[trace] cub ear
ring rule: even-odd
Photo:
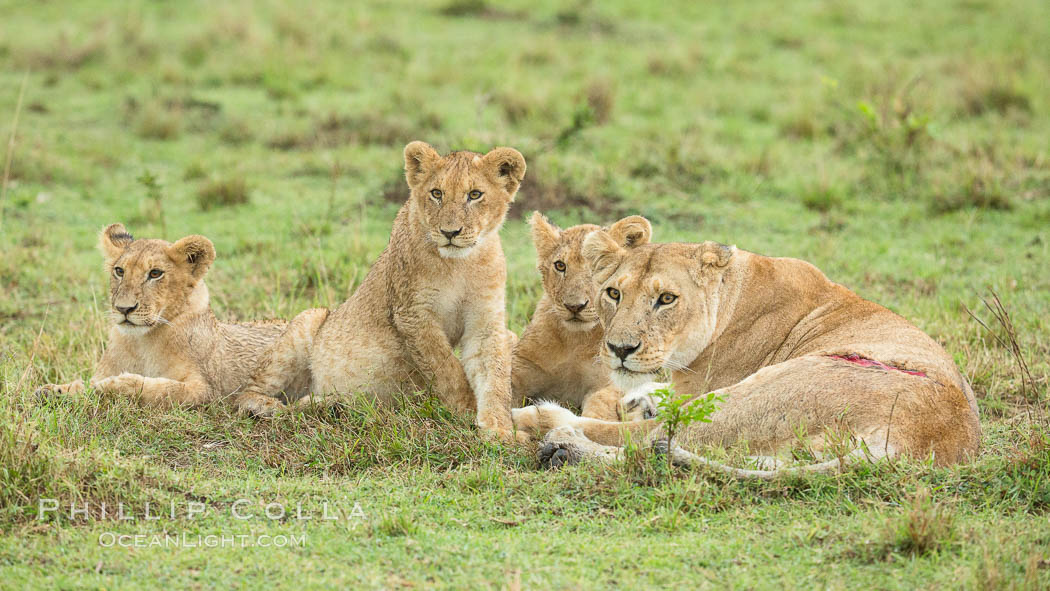
[[[425,180],[430,173],[434,170],[441,160],[441,156],[435,149],[425,142],[421,141],[414,141],[405,146],[404,152],[406,180],[410,188],[414,188]]]
[[[596,230],[586,236],[582,245],[582,253],[596,279],[600,282],[604,282],[615,270],[619,265],[627,251],[609,233],[603,230]]]
[[[510,147],[497,147],[482,157],[482,164],[483,170],[506,190],[512,201],[524,178],[526,168],[525,160],[521,153]]]
[[[216,253],[212,242],[206,237],[199,235],[193,235],[182,238],[168,248],[167,253],[170,258],[180,264],[188,265],[192,276],[198,280],[203,277],[216,257]]]
[[[554,248],[560,236],[560,230],[549,222],[539,211],[534,211],[529,221],[531,228],[532,237],[536,251],[540,259],[545,258]]]
[[[609,227],[608,232],[620,245],[630,248],[644,245],[650,242],[652,231],[651,223],[646,218],[636,215],[632,215],[616,222]]]
[[[108,226],[101,231],[99,235],[99,247],[104,257],[107,262],[115,261],[134,240],[133,236],[128,232],[122,224],[116,223]]]

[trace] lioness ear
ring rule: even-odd
[[[620,245],[610,234],[603,230],[596,230],[587,235],[582,245],[582,253],[596,278],[601,282],[605,281],[619,265],[626,251]]]
[[[726,245],[711,241],[705,241],[704,243],[697,245],[692,255],[698,264],[692,267],[690,270],[694,280],[699,284],[704,270],[711,267],[721,268],[726,266],[730,261],[736,247]]]
[[[526,167],[525,160],[521,153],[510,147],[497,147],[482,157],[482,168],[507,191],[512,201],[524,178]]]
[[[652,230],[651,224],[645,217],[634,215],[621,219],[608,228],[608,232],[618,243],[626,247],[631,248],[644,245],[650,242]]]
[[[216,253],[213,244],[208,238],[198,235],[192,235],[180,239],[168,248],[168,256],[177,262],[187,264],[194,278],[198,279],[202,278],[216,257]]]
[[[405,146],[404,152],[406,180],[410,188],[414,188],[425,180],[427,176],[431,173],[440,161],[440,155],[435,149],[425,142],[421,141],[414,141]]]
[[[540,259],[545,258],[554,248],[560,236],[560,232],[558,228],[550,223],[539,211],[534,211],[529,221],[531,227],[533,242]]]
[[[107,262],[115,261],[134,240],[133,236],[128,232],[122,224],[117,223],[108,226],[101,231],[99,237],[99,243],[100,249],[104,257]]]

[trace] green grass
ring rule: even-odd
[[[0,582],[13,588],[236,585],[485,588],[700,587],[1045,588],[1050,582],[1050,448],[1044,430],[1050,362],[1050,155],[1049,6],[1039,1],[749,3],[455,2],[306,3],[0,3],[0,135],[6,148],[23,78],[28,73],[0,223]],[[976,388],[986,444],[972,465],[940,470],[914,460],[774,483],[740,483],[709,473],[674,473],[643,454],[619,468],[538,472],[532,449],[481,441],[468,421],[426,402],[381,409],[353,406],[336,415],[312,411],[266,423],[236,417],[225,407],[157,412],[94,396],[42,403],[31,396],[36,384],[87,377],[104,344],[105,282],[95,244],[98,229],[119,220],[138,236],[208,235],[220,253],[208,279],[216,312],[227,319],[289,317],[306,307],[339,305],[385,245],[394,213],[405,196],[400,150],[412,139],[426,139],[443,150],[511,145],[524,152],[530,171],[502,235],[509,263],[508,308],[511,329],[522,329],[541,292],[524,216],[539,207],[561,225],[641,213],[652,219],[656,240],[718,240],[760,253],[809,259],[834,279],[906,316],[946,346]],[[110,548],[98,544],[104,533],[306,534],[304,548]],[[1037,390],[1025,387],[1013,359],[966,311],[991,319],[979,300],[993,288],[1010,311]],[[365,517],[332,521],[236,520],[229,510],[242,497],[257,514],[270,501],[319,513],[326,499],[346,512],[357,501]],[[97,520],[101,502],[180,507],[174,520],[119,522]],[[35,519],[39,496],[90,504],[93,520]],[[190,502],[203,502],[209,511],[192,520],[181,511]]]

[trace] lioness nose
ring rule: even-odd
[[[137,309],[138,305],[136,304],[130,307],[114,306],[116,310],[125,316]]]
[[[622,361],[626,360],[627,355],[628,356],[639,348],[640,344],[628,345],[618,345],[607,341],[607,346],[611,352],[612,352]]]
[[[589,301],[585,301],[582,303],[573,304],[563,303],[564,307],[569,311],[573,313],[578,313],[587,307]]]
[[[441,233],[449,240],[450,240],[457,236],[462,232],[462,228],[453,231],[441,230]]]

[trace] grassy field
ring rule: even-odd
[[[1039,0],[860,1],[709,3],[402,1],[360,3],[18,2],[0,1],[0,152],[6,159],[0,226],[0,588],[290,587],[547,589],[624,587],[1045,588],[1050,584],[1050,441],[1046,430],[1050,363],[1050,4]],[[713,239],[765,254],[805,258],[858,293],[898,311],[947,347],[977,391],[986,436],[982,454],[970,465],[942,470],[914,460],[769,483],[743,483],[701,472],[668,474],[644,456],[621,468],[539,472],[532,449],[481,441],[464,418],[430,404],[290,415],[264,423],[236,416],[225,407],[157,412],[93,395],[40,403],[31,394],[38,384],[88,377],[104,343],[106,282],[95,246],[99,228],[120,220],[139,237],[210,236],[220,255],[208,278],[216,314],[225,319],[288,317],[307,307],[339,305],[386,243],[394,212],[406,196],[400,150],[416,138],[445,150],[514,145],[528,159],[528,177],[502,235],[509,262],[510,328],[521,331],[541,291],[523,216],[538,208],[562,225],[640,213],[652,220],[657,241]],[[238,548],[109,547],[108,534],[306,536],[302,546]],[[998,292],[1032,376],[967,310],[1007,337],[980,300]],[[136,521],[101,519],[102,503],[126,505]],[[39,498],[55,498],[67,514],[38,519]],[[268,502],[315,518],[264,518]],[[89,504],[90,518],[68,519],[69,504]],[[165,515],[146,522],[145,502]],[[341,519],[324,520],[326,501]]]

